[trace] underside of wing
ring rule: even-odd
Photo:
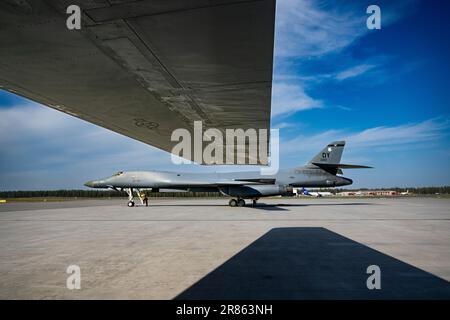
[[[171,152],[177,141],[171,141],[172,131],[181,128],[187,129],[193,137],[194,121],[202,121],[203,129],[215,128],[224,133],[226,129],[269,129],[275,8],[274,0],[239,1],[235,0],[140,0],[78,0],[62,1],[2,0],[0,4],[0,88],[7,90],[61,111],[167,151]],[[81,30],[69,30],[65,24],[69,16],[66,12],[68,5],[78,5],[81,9]],[[193,151],[182,155],[185,159],[193,159]]]
[[[275,184],[276,180],[277,179],[236,179],[235,181],[248,184],[253,184],[251,183],[258,184]]]
[[[270,184],[274,184],[274,183],[251,181],[246,180],[246,181],[221,180],[220,180],[215,181],[186,181],[184,182],[180,181],[173,184],[170,188],[197,188],[201,187],[205,188],[214,187],[214,188],[228,186],[236,186],[253,185]],[[273,182],[275,181],[274,179]]]

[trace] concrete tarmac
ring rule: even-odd
[[[425,198],[365,199],[336,199],[288,198],[262,199],[257,207],[232,208],[227,205],[228,199],[150,199],[149,207],[126,208],[126,200],[82,200],[57,203],[0,203],[0,299],[283,299],[412,299],[425,298],[450,299],[450,200]],[[69,276],[66,272],[69,265],[78,265],[81,271],[81,289],[69,290],[65,284]],[[381,290],[367,288],[367,268],[372,265],[379,266]]]

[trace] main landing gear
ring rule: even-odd
[[[240,198],[236,199],[231,199],[229,202],[229,206],[232,207],[244,207],[245,205],[245,201],[243,199],[239,199]]]
[[[231,199],[229,202],[229,206],[232,207],[244,207],[246,204],[244,200],[244,199],[239,198],[237,199]],[[257,200],[259,200],[259,198],[253,198],[252,201],[252,206],[256,206],[257,204]]]

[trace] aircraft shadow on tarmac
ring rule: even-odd
[[[450,299],[450,283],[443,279],[324,228],[308,227],[296,227],[294,228],[276,228],[272,229],[217,268],[178,295],[175,299],[346,299]],[[366,272],[368,265],[378,265],[381,270],[381,290],[369,290],[366,284],[367,278],[371,275]]]
[[[354,202],[352,203],[319,203],[297,204],[269,204],[259,203],[255,206],[250,205],[246,206],[246,207],[255,209],[273,211],[288,211],[288,209],[283,208],[286,207],[298,207],[319,206],[343,206],[374,205],[373,203],[359,202]]]
[[[271,204],[259,203],[254,206],[250,204],[246,204],[245,208],[257,209],[261,210],[274,211],[290,211],[283,207],[297,207],[320,206],[348,206],[363,205],[361,206],[368,205],[379,205],[377,204],[364,202],[354,202],[352,203],[312,203],[304,204],[306,203],[300,204]],[[226,206],[228,205],[206,204],[162,204],[154,205],[156,204],[151,204],[152,207],[167,207],[165,206],[176,207],[178,206],[183,207],[211,207]]]

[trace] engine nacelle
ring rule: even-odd
[[[292,191],[292,187],[277,185],[250,185],[252,186],[246,185],[248,186],[229,186],[220,188],[220,192],[228,196],[234,197],[247,198],[257,198],[267,196],[274,196],[279,195],[288,194]]]

